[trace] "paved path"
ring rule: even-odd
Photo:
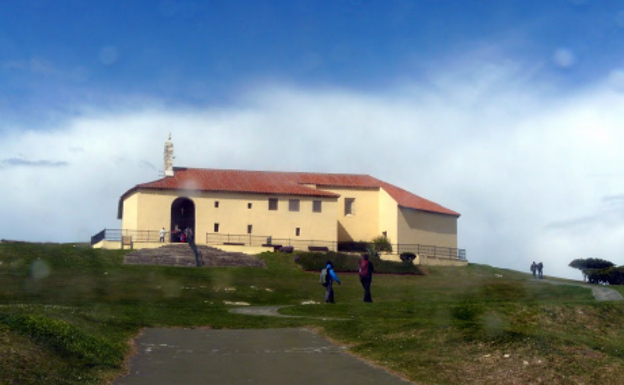
[[[283,385],[359,385],[364,384],[407,385],[411,383],[345,353],[346,347],[335,345],[307,329],[299,328],[284,329],[244,330],[180,329],[146,329],[136,341],[137,354],[130,360],[130,373],[114,382],[115,385],[138,384],[204,384],[225,385],[260,384]]]
[[[601,285],[597,285],[577,283],[557,281],[552,281],[547,279],[543,279],[539,281],[550,283],[550,284],[561,285],[575,286],[584,288],[589,289],[592,291],[594,298],[598,301],[620,301],[624,300],[624,299],[620,293],[614,289],[609,288]]]

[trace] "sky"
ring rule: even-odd
[[[581,279],[580,273],[567,265],[573,258],[602,258],[624,266],[624,49],[624,2],[603,0],[501,1],[421,0],[164,1],[0,0],[0,238],[31,241],[84,242],[104,228],[121,228],[116,216],[119,196],[135,185],[161,178],[163,146],[170,132],[175,148],[175,166],[255,170],[369,174],[461,213],[458,223],[458,246],[467,250],[468,261],[528,272],[531,261],[543,261],[545,275]]]

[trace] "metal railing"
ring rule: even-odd
[[[92,237],[91,238],[91,246],[103,240],[110,241],[121,241],[123,236],[128,236],[132,238],[132,241],[136,243],[159,242],[160,238],[160,230],[139,230],[105,229]],[[165,241],[169,241],[166,235]]]
[[[327,247],[328,250],[335,251],[340,249],[340,242],[316,240],[305,240],[289,238],[277,238],[270,236],[263,236],[247,234],[228,234],[206,233],[206,244],[211,245],[230,245],[253,246],[291,246],[299,250],[306,250],[310,247]],[[406,252],[411,252],[417,255],[444,259],[467,261],[465,249],[443,247],[432,245],[408,244],[391,244],[393,252],[400,254]]]
[[[333,241],[313,240],[306,240],[294,238],[279,238],[263,235],[206,233],[206,245],[220,245],[263,246],[289,246],[299,250],[306,250],[310,247],[325,247],[331,251],[340,250],[342,244],[354,243],[348,242],[341,243]],[[443,247],[432,245],[410,244],[391,244],[393,252],[399,254],[406,252],[410,252],[418,255],[443,259],[466,261],[467,257],[465,249]],[[160,230],[137,230],[105,229],[91,237],[91,246],[103,240],[120,242],[124,236],[130,236],[134,243],[160,242]],[[358,242],[363,251],[371,244]],[[165,241],[171,243],[171,234],[167,233]]]
[[[306,249],[310,246],[319,247],[326,247],[330,250],[337,250],[337,242],[314,240],[304,240],[288,238],[275,238],[271,236],[266,236],[246,234],[229,234],[207,233],[206,236],[206,245],[230,245],[253,246],[291,246],[297,249]]]

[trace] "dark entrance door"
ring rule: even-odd
[[[195,235],[195,207],[194,203],[191,199],[184,197],[180,197],[173,201],[171,208],[171,227],[172,231],[171,242],[180,242],[180,234],[187,229],[191,229],[193,236]]]

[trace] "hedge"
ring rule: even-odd
[[[329,251],[331,252],[301,252],[297,253],[298,257],[294,259],[305,271],[319,271],[326,266],[327,261],[331,259],[335,272],[358,272],[358,264],[361,256]],[[372,258],[371,261],[374,265],[375,273],[390,274],[403,274],[424,275],[417,266],[410,262],[402,262],[386,261],[376,258]]]

